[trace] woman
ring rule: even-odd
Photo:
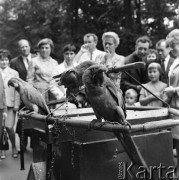
[[[166,96],[171,108],[179,109],[179,29],[174,29],[176,30],[171,31],[167,37],[167,43],[169,43],[171,50],[172,53],[176,58],[170,68],[168,76],[169,78],[169,87],[165,88],[164,91],[165,94],[164,95]],[[177,153],[178,163],[177,168],[179,168],[179,126],[177,126],[172,129],[172,133],[174,141],[174,143]],[[178,117],[174,115],[173,117],[174,119],[178,119],[179,117]]]
[[[54,45],[51,39],[46,38],[41,40],[40,40],[37,46],[39,49],[39,54],[37,57],[33,58],[30,66],[31,68],[28,73],[27,77],[27,81],[40,91],[43,95],[47,103],[49,100],[49,95],[48,91],[50,88],[49,86],[51,82],[54,70],[58,64],[56,60],[55,60],[50,56],[54,48]]]
[[[63,53],[64,61],[55,68],[54,72],[54,76],[58,75],[64,72],[65,71],[70,69],[76,66],[76,63],[74,62],[74,58],[76,54],[76,48],[75,46],[71,44],[66,44],[68,45],[65,45],[63,49]],[[58,87],[54,85],[51,89],[51,91],[54,95],[56,98],[57,99],[65,98],[66,96],[66,91],[64,87],[65,86],[58,86]]]
[[[124,56],[118,55],[115,51],[119,44],[120,40],[118,36],[115,32],[107,32],[102,35],[103,46],[106,53],[105,53],[100,64],[102,64],[108,67],[118,67],[125,64],[124,63],[125,59]],[[118,73],[113,73],[109,74],[110,79],[111,78],[118,88],[120,88],[121,78],[122,73],[120,72]]]
[[[16,88],[10,87],[8,86],[8,82],[12,77],[16,77],[19,78],[19,76],[18,72],[14,70],[9,67],[10,55],[9,51],[5,50],[0,50],[0,69],[2,76],[5,88],[6,103],[7,109],[7,118],[5,122],[5,126],[7,130],[12,146],[12,156],[13,158],[17,158],[18,157],[17,148],[16,150],[15,135],[14,128],[16,116],[16,114],[19,108],[20,104],[20,99],[19,95],[15,89]],[[1,159],[5,159],[6,157],[6,155],[4,151],[2,151],[1,158]]]

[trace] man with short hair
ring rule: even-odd
[[[147,36],[144,36],[140,37],[136,40],[135,51],[131,54],[125,58],[125,64],[127,64],[139,62],[145,62],[145,59],[149,49],[151,45],[151,41],[149,37]],[[125,91],[130,88],[134,88],[135,89],[139,92],[141,88],[141,86],[139,86],[137,82],[136,82],[131,78],[123,73],[123,75],[121,87],[123,91]],[[141,83],[146,83],[148,80],[146,72],[145,74],[145,69],[133,69],[126,72],[130,73],[129,74]]]
[[[98,42],[98,38],[95,34],[91,33],[87,33],[89,34],[84,35],[83,41],[84,39],[84,43],[81,47],[80,50],[75,57],[74,60],[77,64],[80,64],[81,62],[88,61],[94,61],[96,62],[101,60],[99,60],[104,53],[104,52],[97,49],[96,47]]]
[[[31,48],[30,47],[30,42],[29,44],[28,40],[22,39],[20,40],[19,40],[17,44],[18,44],[18,48],[20,55],[17,57],[11,60],[10,65],[11,68],[15,70],[19,73],[19,77],[23,80],[26,81],[27,76],[27,72],[32,68],[30,68],[31,60],[32,58],[36,56],[36,55],[30,53]],[[24,132],[24,150],[26,150],[26,148],[28,141],[27,136],[31,137],[32,135],[31,129],[25,129]],[[21,129],[19,121],[18,121],[16,130],[16,134],[17,132],[20,138],[21,137],[21,133],[20,129]],[[21,103],[20,108],[21,108],[25,105]]]
[[[30,53],[31,47],[30,49],[30,45],[28,41],[24,39],[22,39],[18,41],[18,48],[20,55],[17,57],[11,60],[10,65],[10,67],[16,70],[17,71],[18,71],[20,78],[24,80],[25,82],[26,80],[27,74],[28,68],[29,70],[29,65],[31,61],[32,58],[36,56],[36,55]]]
[[[170,52],[171,50],[169,46],[169,45],[165,39],[163,39],[159,40],[156,44],[156,48],[158,52],[159,56],[159,62],[161,65],[162,70],[161,75],[161,81],[162,81],[167,84],[168,84],[168,74],[169,70],[175,59],[174,58],[170,56]]]

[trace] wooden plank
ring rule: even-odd
[[[162,120],[162,118],[164,119],[169,116],[169,112],[167,108],[163,108],[163,109],[152,110],[144,111],[139,111],[127,110],[127,120],[136,119],[142,119],[146,118],[146,119],[150,118],[154,118],[161,117]]]
[[[161,117],[165,117],[169,116],[169,113],[167,108],[163,108],[161,109],[153,110],[139,111],[127,110],[127,119],[133,119],[150,118]],[[68,109],[67,114],[67,116],[72,117],[89,116],[94,115],[94,112],[92,108],[81,108],[79,109]],[[63,108],[62,110],[58,110],[54,112],[54,116],[61,116],[66,114],[66,112]]]

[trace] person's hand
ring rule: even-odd
[[[80,51],[83,53],[87,52],[88,50],[89,52],[89,45],[87,44],[83,44],[81,47]]]
[[[5,112],[3,112],[3,120],[5,121],[7,117],[7,113]]]
[[[106,61],[107,60],[110,60],[112,58],[112,54],[109,50],[105,50],[106,53],[104,57]]]
[[[175,88],[172,86],[168,86],[170,87],[165,88],[163,92],[168,96],[172,96],[175,92]]]
[[[139,84],[137,87],[138,92],[139,91],[140,92],[142,88]]]
[[[19,109],[18,105],[17,107],[16,105],[13,109],[14,112],[17,112]]]

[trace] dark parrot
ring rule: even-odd
[[[60,77],[60,79],[58,83],[59,87],[60,85],[64,85],[67,89],[67,97],[70,95],[72,95],[73,98],[72,99],[70,102],[74,103],[78,107],[81,105],[83,107],[87,106],[87,101],[86,96],[84,90],[82,90],[83,86],[82,77],[83,74],[86,69],[93,65],[94,65],[98,64],[92,61],[85,61],[73,68],[62,73]]]
[[[95,65],[90,67],[84,72],[83,77],[82,79],[85,86],[86,95],[88,99],[90,104],[92,107],[97,118],[97,121],[102,121],[102,117],[105,120],[112,122],[116,122],[123,125],[129,125],[129,124],[126,120],[126,116],[125,105],[122,94],[121,90],[116,87],[112,81],[108,78],[106,74],[107,70],[105,66],[99,65]],[[143,158],[130,134],[126,133],[114,132],[115,136],[116,136],[123,146],[126,152],[130,158],[132,162],[137,164],[138,166],[142,166],[146,168],[147,172],[148,171],[148,167],[144,159]]]
[[[33,112],[39,113],[45,115],[51,114],[50,113],[50,111],[45,101],[45,100],[40,92],[28,83],[19,78],[11,78],[8,82],[8,86],[16,87],[14,88],[19,92],[20,96],[21,99],[27,109]]]

